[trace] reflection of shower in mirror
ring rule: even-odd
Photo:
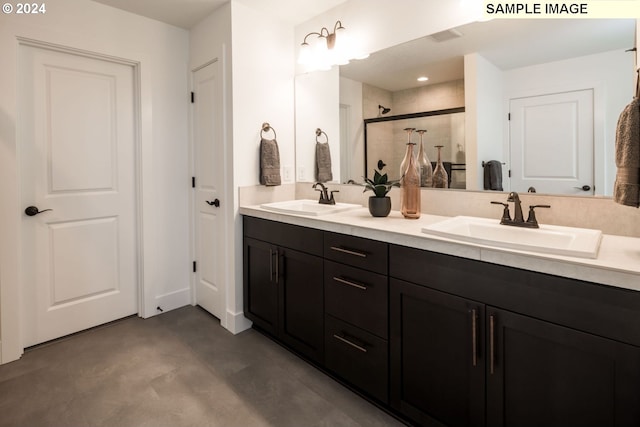
[[[378,105],[379,111],[379,116],[382,115],[384,115],[390,112],[392,110],[389,108],[387,108],[381,105]]]

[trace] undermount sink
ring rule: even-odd
[[[302,215],[315,216],[337,213],[357,208],[361,208],[363,206],[357,204],[341,203],[337,203],[334,205],[321,204],[316,200],[309,200],[303,199],[301,200],[294,200],[268,203],[260,205],[261,208],[272,211],[282,213],[289,213]]]
[[[462,216],[457,216],[422,228],[422,233],[468,242],[519,250],[586,258],[597,258],[602,232],[598,230],[548,225],[542,225],[537,229],[522,228],[514,226],[500,225],[499,220]]]

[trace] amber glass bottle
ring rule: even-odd
[[[415,145],[411,140],[411,135],[415,128],[406,128],[408,140],[405,157],[401,165],[401,212],[404,217],[410,219],[416,219],[420,217],[420,206],[421,202],[420,197],[420,175],[413,151]]]

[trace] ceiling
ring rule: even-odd
[[[140,15],[186,29],[190,29],[201,20],[229,0],[93,0],[93,1]],[[272,13],[276,12],[281,21],[296,25],[306,21],[346,1],[347,0],[237,0],[257,10]]]
[[[421,86],[416,80],[419,75],[428,75],[429,81],[423,84],[432,84],[464,78],[464,54],[477,52],[501,69],[505,70],[619,49],[625,50],[633,47],[635,39],[635,19],[517,19],[511,20],[500,19],[484,22],[476,22],[455,28],[460,37],[438,42],[428,36],[374,53],[365,61],[354,61],[340,68],[340,75],[391,91],[395,91]]]

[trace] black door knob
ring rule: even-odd
[[[53,209],[46,209],[41,211],[35,206],[29,206],[24,211],[27,216],[34,216],[46,211],[50,211]]]
[[[216,198],[214,201],[206,201],[207,204],[211,206],[219,207],[220,206],[220,202],[219,199]]]
[[[591,189],[592,188],[588,185],[584,185],[581,187],[576,187],[574,188],[579,189],[583,191],[590,191]]]

